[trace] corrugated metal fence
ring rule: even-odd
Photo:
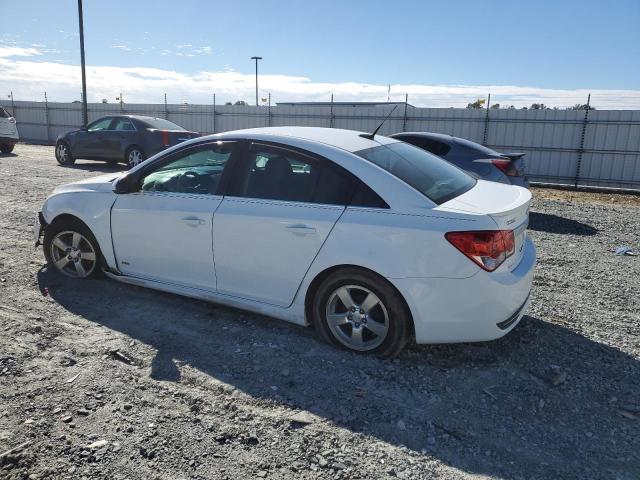
[[[640,111],[562,110],[548,110],[421,108],[399,105],[381,129],[381,135],[404,131],[425,131],[445,133],[465,138],[499,150],[526,152],[526,170],[532,182],[640,190]],[[252,127],[296,125],[341,128],[365,131],[372,131],[390,111],[392,107],[331,105],[321,106],[259,106],[143,104],[89,104],[89,121],[108,114],[137,114],[160,116],[193,131],[212,133]],[[53,144],[59,134],[80,127],[82,120],[81,103],[8,102],[3,100],[0,104],[15,114],[22,139]]]

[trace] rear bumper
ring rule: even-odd
[[[499,272],[488,272],[481,270],[471,277],[463,279],[429,278],[419,279],[395,279],[391,280],[403,295],[408,304],[413,316],[417,343],[447,343],[489,341],[503,336],[514,328],[526,312],[529,304],[535,266],[536,252],[531,239],[526,239],[525,249],[521,262],[513,271]]]

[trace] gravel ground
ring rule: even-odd
[[[41,249],[33,249],[31,219],[54,186],[109,170],[102,163],[80,162],[72,169],[57,166],[52,147],[19,145],[13,155],[0,156],[0,424],[0,478],[167,479],[326,478],[522,478],[639,479],[640,475],[640,257],[614,256],[611,249],[625,243],[640,251],[640,206],[594,199],[591,195],[534,190],[530,232],[538,248],[539,257],[531,310],[515,330],[502,339],[490,343],[412,347],[392,362],[338,351],[316,340],[313,331],[253,314],[104,280],[74,281],[45,270]]]

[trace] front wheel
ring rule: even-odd
[[[85,278],[93,276],[97,276],[101,273],[100,268],[100,256],[98,244],[88,228],[78,221],[68,220],[63,220],[52,224],[46,229],[43,246],[44,252],[49,265],[54,267],[59,272],[66,276],[74,278]]]
[[[385,279],[365,270],[347,268],[334,273],[322,282],[315,295],[313,302],[313,322],[320,335],[328,342],[351,351],[374,354],[384,358],[392,358],[399,354],[408,342],[411,334],[410,315],[398,292]]]
[[[132,168],[143,162],[146,158],[145,154],[138,146],[133,146],[128,149],[125,156],[128,164],[130,168]]]
[[[60,165],[71,165],[75,162],[75,158],[72,155],[71,150],[69,146],[66,142],[59,142],[56,146],[55,153],[56,159]]]

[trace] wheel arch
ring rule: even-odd
[[[99,261],[98,266],[102,265],[104,267],[108,266],[103,251],[104,251],[103,247],[90,226],[78,216],[70,213],[60,213],[53,218],[48,224],[46,228],[50,229],[60,223],[67,222],[72,224],[75,223],[87,230],[88,233],[92,236],[97,248],[97,253],[99,257]]]
[[[305,319],[311,324],[313,299],[321,283],[332,274],[343,269],[358,269],[369,273],[377,277],[382,281],[390,285],[398,295],[402,302],[409,316],[411,331],[411,335],[415,337],[415,326],[412,312],[410,307],[404,296],[394,284],[386,278],[375,271],[360,265],[352,264],[338,264],[327,268],[316,274],[316,275],[310,283],[305,293],[304,304],[304,309]]]

